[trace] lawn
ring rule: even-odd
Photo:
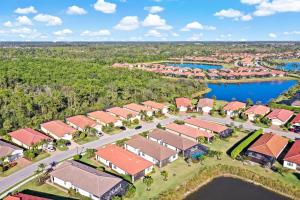
[[[88,136],[83,139],[79,139],[75,140],[76,143],[80,145],[88,143],[99,139],[97,136]]]
[[[50,154],[46,152],[40,154],[31,161],[33,162],[37,162],[46,158],[50,156]]]
[[[23,168],[18,164],[17,165],[7,170],[2,173],[0,173],[0,177],[6,177],[16,172],[21,169]]]

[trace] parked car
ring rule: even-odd
[[[135,127],[135,130],[138,130],[142,128],[142,126],[139,126]]]
[[[121,126],[120,129],[124,131],[126,130],[126,127],[125,126]]]

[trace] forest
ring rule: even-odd
[[[27,127],[38,128],[40,123],[54,119],[63,119],[68,116],[85,113],[99,109],[103,109],[115,106],[120,106],[132,102],[140,102],[146,100],[155,100],[160,102],[171,101],[176,97],[185,96],[190,96],[199,91],[204,90],[206,86],[196,81],[181,79],[174,80],[161,77],[153,73],[138,70],[120,69],[116,69],[105,63],[88,55],[75,56],[72,52],[77,48],[52,47],[47,52],[47,48],[1,48],[0,73],[0,132],[2,135],[19,128]],[[107,59],[113,62],[121,57],[126,61],[130,61],[134,55],[134,51],[129,53],[119,53],[119,56],[95,54],[94,55],[104,61]],[[143,55],[144,59],[138,55],[139,59],[152,60],[151,56]]]

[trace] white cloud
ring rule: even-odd
[[[216,27],[214,26],[204,26],[204,30],[208,30],[212,31],[216,30]]]
[[[143,26],[149,26],[156,27],[165,26],[166,24],[166,20],[161,18],[159,15],[149,14],[145,19],[143,22]]]
[[[45,14],[39,14],[35,16],[34,19],[35,20],[39,22],[47,23],[45,24],[48,26],[57,26],[62,24],[62,20],[59,17]]]
[[[152,14],[158,13],[164,11],[164,8],[160,6],[152,6],[150,7],[145,7],[144,9],[148,11]]]
[[[179,34],[174,32],[171,32],[171,35],[174,37],[179,37]]]
[[[221,34],[220,37],[223,38],[231,38],[232,36],[232,34]]]
[[[255,16],[267,16],[272,15],[277,13],[290,12],[300,12],[300,1],[298,0],[275,0],[269,1],[271,0],[265,0],[258,5],[256,6],[256,10],[254,13]]]
[[[158,38],[162,37],[162,34],[156,30],[152,29],[153,30],[149,30],[145,35],[145,36],[150,37],[158,37]]]
[[[118,24],[114,27],[115,29],[128,31],[137,29],[139,26],[139,20],[137,16],[127,16],[123,18],[122,18]]]
[[[96,37],[109,36],[111,35],[110,31],[106,29],[101,29],[103,30],[95,31],[91,31],[87,30],[81,33],[81,36]]]
[[[31,26],[32,25],[32,21],[26,16],[19,16],[16,20],[16,25],[19,26],[24,26],[22,25],[27,26]]]
[[[111,14],[116,12],[117,5],[113,3],[107,2],[104,1],[106,0],[97,0],[97,1],[94,5],[94,9],[98,11],[100,11],[107,14]]]
[[[18,14],[33,14],[37,13],[37,10],[32,6],[28,7],[22,8],[17,8],[14,12]]]
[[[83,15],[87,14],[87,11],[84,9],[75,5],[68,7],[67,12],[67,14],[72,15]]]
[[[224,9],[220,11],[215,13],[214,15],[220,18],[220,19],[229,18],[233,18],[235,20],[249,21],[253,19],[251,15],[249,14],[246,15],[242,12],[238,10],[232,9],[228,9],[226,10]]]
[[[180,30],[183,31],[189,31],[193,29],[202,30],[204,29],[204,26],[198,22],[197,21],[193,21],[195,22],[188,23],[185,27]]]
[[[269,33],[269,37],[272,38],[277,38],[277,35],[274,33]]]
[[[265,1],[266,0],[241,0],[241,3],[251,5],[259,4]]]
[[[4,22],[3,25],[5,27],[12,27],[13,25],[11,21],[6,21],[8,22]]]
[[[69,29],[62,29],[64,30],[57,31],[52,34],[59,37],[64,37],[73,33],[73,31]]]
[[[190,37],[186,39],[189,41],[200,41],[203,35],[204,34],[200,33],[198,34],[194,34]]]
[[[253,19],[253,17],[249,14],[247,15],[243,15],[240,19],[243,21],[249,21]]]
[[[289,32],[285,32],[282,34],[287,35],[300,35],[300,31],[293,31]]]

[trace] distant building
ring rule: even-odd
[[[124,180],[120,178],[110,174],[103,172],[91,167],[75,161],[66,161],[59,165],[56,169],[50,173],[51,177],[51,182],[62,187],[66,189],[73,189],[80,194],[86,197],[90,198],[94,200],[110,200],[114,196],[120,195],[124,195],[128,187],[128,183]]]
[[[193,106],[191,100],[187,98],[176,98],[175,101],[176,102],[176,106],[179,110],[179,112],[185,112],[193,109]]]
[[[145,112],[146,115],[150,117],[151,116],[153,115],[153,111],[152,109],[145,106],[133,103],[129,104],[128,104],[122,107],[124,108],[131,111],[136,112],[138,114],[142,113],[140,112]]]
[[[294,113],[291,111],[283,109],[277,109],[273,110],[270,114],[269,113],[266,117],[271,120],[273,125],[275,125],[280,126],[285,124],[293,117]]]
[[[213,99],[205,98],[201,98],[203,99],[199,99],[197,106],[197,110],[198,112],[201,111],[205,113],[209,113],[213,108],[214,104],[214,100]]]
[[[47,122],[40,125],[43,132],[49,135],[55,139],[59,140],[60,139],[71,140],[73,139],[73,135],[77,132],[77,130],[68,125],[63,122],[59,120],[55,120],[53,121]]]
[[[12,162],[16,160],[21,157],[23,157],[23,149],[14,145],[0,140],[0,158],[4,158],[4,161],[7,162]],[[0,162],[1,164],[1,160]]]
[[[107,112],[101,111],[97,111],[89,113],[88,112],[87,116],[94,120],[95,120],[102,126],[106,126],[110,124],[114,124],[114,126],[118,127],[122,126],[122,121],[117,117]]]
[[[297,127],[300,128],[300,114],[297,114],[291,122],[292,127],[297,128]]]
[[[112,107],[114,108],[107,109],[106,111],[117,117],[118,117],[122,120],[128,120],[132,121],[136,119],[140,120],[140,115],[139,117],[138,113],[134,112],[135,111],[128,110],[124,108],[116,107]]]
[[[300,171],[300,140],[296,140],[292,146],[291,148],[286,155],[283,160],[284,160],[283,166],[287,168]]]
[[[159,110],[164,114],[166,114],[168,111],[168,106],[167,106],[163,104],[152,101],[146,101],[141,104],[145,105],[147,107],[152,109],[153,110],[155,111],[153,112],[158,112]]]

